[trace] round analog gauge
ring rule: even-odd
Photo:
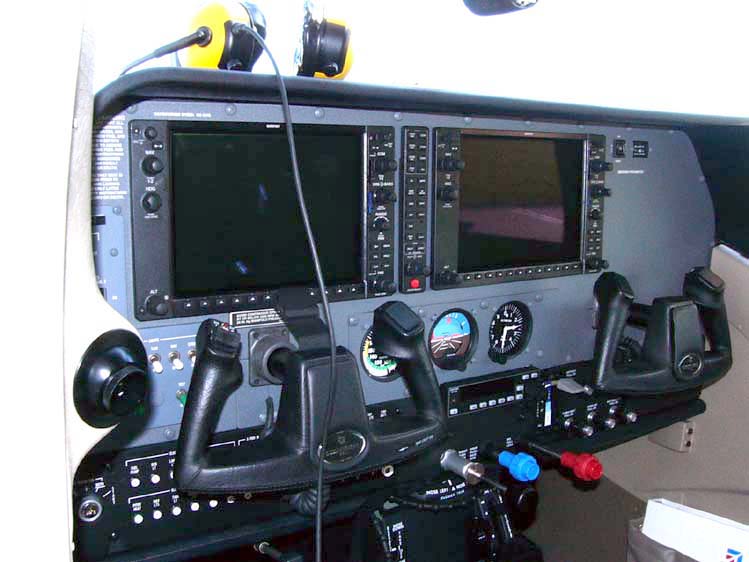
[[[518,301],[511,301],[500,306],[491,321],[489,335],[489,356],[494,362],[504,363],[509,358],[518,354],[524,350],[529,340],[532,327],[532,314],[526,305]]]
[[[430,351],[433,362],[439,367],[446,370],[464,370],[474,351],[478,330],[474,319],[468,312],[458,309],[454,309],[445,312],[437,319],[432,327],[429,338]]]
[[[361,360],[367,374],[377,380],[382,381],[389,381],[399,376],[397,359],[378,352],[375,347],[373,341],[372,329],[369,329],[364,338],[361,345]]]

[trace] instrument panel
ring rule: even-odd
[[[710,197],[689,137],[679,131],[445,114],[296,105],[292,107],[305,195],[325,272],[337,344],[353,354],[370,420],[408,415],[411,407],[401,362],[378,349],[373,334],[374,311],[388,301],[401,300],[423,321],[425,345],[436,375],[455,449],[472,460],[489,440],[510,445],[520,434],[584,439],[596,433],[595,449],[635,435],[627,428],[636,418],[620,396],[593,397],[559,389],[591,383],[596,328],[594,284],[606,267],[625,274],[641,300],[680,293],[685,272],[708,263],[715,231]],[[92,231],[97,281],[104,299],[138,330],[148,357],[149,404],[131,428],[111,433],[84,462],[76,479],[80,504],[117,496],[99,525],[81,520],[78,538],[91,561],[124,551],[137,560],[138,548],[188,537],[192,528],[219,529],[250,520],[265,521],[275,499],[237,495],[193,498],[177,493],[171,468],[196,358],[196,335],[203,319],[214,318],[236,328],[242,343],[239,359],[245,378],[221,411],[214,444],[217,449],[250,447],[278,417],[282,382],[267,369],[268,358],[278,349],[303,349],[317,344],[293,326],[294,311],[316,311],[319,301],[290,181],[281,111],[277,104],[146,100],[98,123],[94,138]],[[698,411],[695,405],[638,423],[645,431]],[[380,474],[341,484],[340,494],[380,486]],[[111,543],[109,529],[114,529],[122,541]]]
[[[404,300],[425,322],[439,382],[452,381],[532,364],[544,367],[591,359],[594,345],[592,284],[604,263],[628,276],[643,299],[678,292],[683,272],[707,262],[714,229],[709,195],[689,138],[682,132],[430,114],[294,106],[293,117],[312,147],[354,145],[358,165],[347,167],[346,189],[362,197],[342,207],[340,197],[325,195],[324,171],[305,184],[311,209],[321,209],[321,221],[341,221],[343,208],[354,214],[346,224],[359,248],[346,250],[354,255],[346,283],[330,283],[331,306],[338,342],[359,355],[366,401],[376,403],[407,396],[396,369],[367,342],[374,308],[390,299]],[[275,307],[288,296],[266,281],[247,291],[225,286],[208,295],[174,296],[168,278],[176,264],[171,249],[176,231],[205,228],[196,221],[174,224],[173,161],[167,158],[173,138],[196,136],[197,147],[185,146],[178,162],[190,162],[205,144],[218,142],[214,134],[203,139],[193,131],[237,135],[243,127],[261,136],[234,147],[249,151],[270,134],[275,147],[281,113],[277,105],[147,101],[100,124],[94,141],[93,228],[97,280],[107,301],[138,328],[149,354],[154,406],[143,431],[130,444],[141,445],[174,438],[180,422],[184,393],[189,387],[197,326],[204,317],[223,318],[239,328],[244,338],[284,328]],[[438,224],[458,201],[443,201],[446,178],[453,178],[459,191],[485,173],[479,165],[473,179],[466,176],[488,139],[500,139],[500,149],[489,143],[491,163],[505,144],[517,159],[542,155],[545,171],[525,170],[520,177],[526,186],[545,180],[550,155],[560,154],[559,142],[581,147],[572,151],[584,180],[569,205],[574,229],[580,229],[577,261],[560,261],[550,240],[564,240],[564,222],[553,215],[561,206],[518,204],[509,210],[522,217],[515,229],[535,229],[544,264],[524,265],[495,256],[491,267],[479,272],[458,267],[447,272],[461,278],[455,285],[443,283],[439,254],[460,238],[460,233]],[[234,429],[262,424],[266,416],[265,399],[278,399],[278,387],[246,385],[231,398],[219,429]],[[188,192],[188,215],[210,207],[222,169],[218,161],[208,176],[197,181],[194,173],[177,187]],[[279,249],[288,247],[300,255],[307,249],[291,219],[266,233],[271,239],[268,255],[284,261]],[[649,143],[648,158],[638,157],[625,148],[624,158],[613,155],[615,146]],[[162,205],[155,213],[144,208],[146,196],[159,193]],[[447,155],[441,139],[445,135],[467,156]],[[241,359],[250,379],[254,378],[249,346],[244,346]],[[461,344],[452,351],[450,317],[459,327]],[[314,288],[307,286],[294,291],[300,296],[315,302]],[[159,157],[164,169],[155,175],[145,163]],[[232,279],[239,279],[247,265],[232,262]],[[538,136],[539,148],[513,145]],[[601,255],[587,264],[590,241]],[[223,240],[201,240],[204,247],[221,247]],[[591,168],[592,156],[612,167]],[[194,260],[205,259],[198,255],[181,259],[197,270]],[[255,185],[254,202],[266,201]],[[274,148],[268,158],[281,158],[280,149]],[[486,225],[503,224],[497,214]],[[161,304],[166,314],[150,314]],[[468,165],[451,173],[442,168]],[[475,215],[481,201],[469,208]],[[594,222],[596,234],[587,233]]]

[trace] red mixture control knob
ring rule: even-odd
[[[603,466],[596,456],[587,453],[577,454],[569,452],[565,452],[561,454],[561,465],[572,470],[576,478],[585,481],[598,481],[603,475]]]
[[[421,285],[420,280],[415,278],[410,280],[409,285],[411,289],[419,289]]]

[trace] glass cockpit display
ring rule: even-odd
[[[226,126],[203,129],[193,126],[183,130],[175,124],[171,134],[174,249],[173,263],[175,296],[188,297],[287,286],[309,286],[314,284],[314,272],[299,210],[292,177],[288,144],[285,132],[281,126],[248,126],[241,128]],[[318,245],[322,269],[329,284],[362,282],[362,267],[363,129],[354,127],[316,127],[299,125],[295,131],[300,170],[310,221]]]
[[[461,174],[461,185],[458,245],[458,272],[466,272],[578,260],[581,254],[581,207],[583,188],[583,140],[572,138],[547,138],[465,133],[461,134],[462,152],[465,167]]]

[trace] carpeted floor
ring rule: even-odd
[[[594,489],[578,489],[572,482],[553,471],[545,471],[539,481],[538,487],[540,499],[536,522],[524,533],[543,549],[545,562],[626,562],[627,528],[629,520],[642,517],[645,510],[645,503],[604,477]]]

